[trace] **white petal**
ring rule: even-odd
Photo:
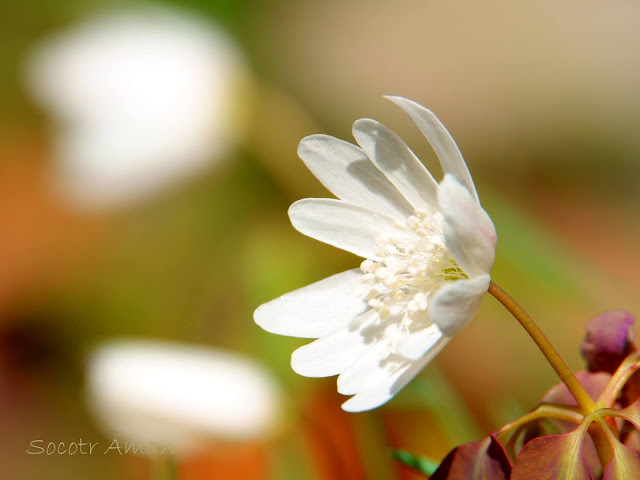
[[[377,342],[363,355],[347,369],[340,374],[337,381],[337,388],[338,392],[344,395],[353,395],[366,388],[383,382],[407,360],[405,360],[392,355],[389,346],[389,339],[385,338]]]
[[[456,281],[446,284],[437,291],[428,310],[431,319],[440,329],[444,335],[451,337],[463,328],[471,319],[475,315],[484,295],[488,290],[490,283],[490,276],[486,274],[474,278]]]
[[[362,257],[372,259],[379,259],[377,253],[380,249],[375,240],[382,234],[397,231],[395,226],[396,222],[391,218],[363,207],[335,199],[303,199],[291,205],[289,215],[292,225],[300,232],[310,237]]]
[[[426,357],[417,362],[409,362],[403,367],[395,372],[382,383],[373,386],[360,392],[347,401],[342,405],[342,409],[349,412],[360,412],[376,408],[387,402],[403,388],[430,362],[433,356],[427,355]]]
[[[442,166],[444,172],[452,174],[464,185],[468,188],[475,200],[479,201],[474,184],[467,166],[460,151],[451,135],[434,113],[424,107],[413,101],[399,96],[385,96],[405,111],[413,120],[432,146],[438,157]]]
[[[312,173],[318,178],[323,185],[337,197],[348,202],[368,208],[399,220],[403,220],[411,214],[413,210],[406,200],[380,171],[373,164],[369,158],[361,149],[350,143],[325,135],[311,135],[301,141],[298,148],[298,154]]]
[[[387,177],[405,197],[414,208],[430,211],[436,203],[438,185],[429,172],[397,134],[377,121],[370,119],[360,119],[353,124],[353,134],[356,140],[372,161]]]
[[[318,338],[328,335],[349,324],[351,320],[365,310],[366,304],[363,299],[355,294],[356,290],[361,284],[362,272],[358,269],[354,269],[327,278],[320,281],[284,295],[258,307],[254,313],[254,321],[266,331],[282,335],[306,338]]]
[[[468,190],[451,175],[446,175],[440,186],[438,197],[440,208],[444,218],[443,228],[446,245],[453,257],[464,271],[470,276],[476,276],[482,274],[489,273],[494,264],[497,239],[495,228],[489,216],[471,196]]]
[[[370,388],[355,395],[342,404],[342,409],[348,412],[360,412],[374,409],[389,401],[395,395],[394,382],[406,371],[400,370],[392,377],[385,382]]]
[[[437,325],[433,324],[422,330],[407,336],[400,341],[396,349],[397,353],[410,360],[417,360],[423,357],[427,352],[431,352],[436,349],[438,353],[448,340],[441,332]]]
[[[333,334],[321,338],[294,351],[291,360],[292,369],[298,374],[309,377],[324,377],[337,375],[346,369],[362,356],[370,347],[365,343],[365,339],[358,330],[352,330],[346,327]],[[364,320],[365,324],[378,317],[374,309],[362,314],[368,318]]]

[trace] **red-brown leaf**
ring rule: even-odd
[[[526,444],[516,459],[512,473],[511,480],[563,480],[567,479],[578,480],[589,480],[593,478],[585,459],[583,449],[583,442],[586,429],[586,425],[581,425],[571,433],[539,437]]]
[[[503,447],[493,435],[476,442],[468,443],[457,447],[449,453],[442,462],[436,472],[431,476],[431,480],[505,480],[510,479],[511,463]]]
[[[627,447],[615,439],[611,439],[611,443],[613,448],[613,458],[607,465],[604,472],[603,480],[636,480],[640,479],[640,452]]]

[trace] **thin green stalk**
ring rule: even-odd
[[[578,381],[564,361],[536,323],[532,319],[510,296],[492,281],[488,291],[501,303],[506,307],[509,311],[519,322],[537,345],[552,367],[566,386],[577,402],[580,408],[585,415],[591,414],[597,409],[596,404]]]

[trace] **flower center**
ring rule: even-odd
[[[431,214],[422,210],[416,210],[407,220],[406,224],[397,224],[395,233],[381,235],[376,241],[381,250],[376,253],[378,260],[364,260],[361,265],[363,287],[360,292],[371,308],[377,310],[381,322],[396,325],[399,329],[398,333],[407,334],[427,326],[431,323],[425,314],[432,296],[445,282],[468,278],[452,257],[446,247],[442,228],[443,218],[440,212]]]

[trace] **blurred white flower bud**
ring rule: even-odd
[[[248,74],[243,57],[226,33],[203,19],[161,8],[148,6],[94,18],[44,43],[28,60],[27,83],[32,94],[56,119],[55,156],[55,179],[63,195],[78,207],[95,208],[115,207],[142,198],[201,171],[225,157],[241,132],[243,90],[248,84]]]
[[[180,456],[196,451],[211,440],[224,441],[254,440],[273,432],[279,416],[280,396],[274,380],[264,368],[246,357],[223,351],[163,342],[121,340],[103,344],[92,353],[87,366],[87,396],[89,407],[105,430],[121,442],[129,442],[139,445],[158,445],[174,448]]]

